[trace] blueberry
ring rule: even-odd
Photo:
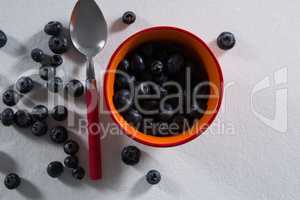
[[[55,106],[52,111],[51,115],[53,118],[54,119],[57,121],[62,121],[66,119],[68,115],[68,110],[65,106],[59,105],[57,106]]]
[[[7,42],[7,38],[6,34],[2,31],[0,29],[0,48],[4,47],[5,46]]]
[[[40,63],[44,60],[46,56],[42,50],[37,48],[36,48],[32,50],[31,53],[31,58],[36,62]]]
[[[46,134],[48,130],[48,126],[46,122],[42,121],[36,121],[32,126],[31,130],[33,135],[38,136],[42,136]]]
[[[31,114],[24,110],[19,110],[15,113],[14,118],[15,124],[19,127],[23,128],[27,128],[31,126],[33,124],[33,120]]]
[[[60,66],[63,62],[63,58],[59,55],[54,55],[50,58],[50,62],[51,66],[56,67]]]
[[[171,104],[166,103],[162,105],[160,109],[159,119],[162,121],[167,121],[171,119],[174,115],[175,114],[174,109]]]
[[[140,161],[141,151],[135,146],[129,146],[125,147],[122,151],[121,156],[123,162],[128,165],[135,165]]]
[[[119,64],[118,66],[118,70],[120,70],[124,72],[129,72],[130,70],[130,63],[127,59],[123,59]]]
[[[63,127],[62,126],[59,126],[52,128],[50,131],[49,135],[51,140],[56,143],[59,144],[64,143],[68,138],[68,134],[67,130]]]
[[[64,147],[64,152],[67,154],[72,155],[76,154],[79,150],[79,146],[78,143],[72,140],[68,140],[70,141],[65,142]]]
[[[78,167],[72,170],[72,175],[75,179],[80,180],[84,178],[85,174],[85,170],[81,167]]]
[[[133,109],[130,110],[130,111],[126,113],[124,117],[127,121],[129,123],[133,125],[134,126],[138,126],[142,120],[142,116],[137,110]]]
[[[173,55],[168,59],[167,64],[168,73],[171,75],[174,75],[178,73],[183,68],[184,64],[184,57],[182,55],[178,54],[175,54]]]
[[[135,22],[136,18],[136,17],[135,13],[131,11],[128,11],[124,13],[122,19],[122,20],[124,23],[129,25]]]
[[[4,126],[9,126],[13,124],[14,122],[14,111],[10,108],[6,108],[6,109],[2,111],[1,116],[1,121]]]
[[[65,91],[71,96],[78,97],[82,96],[84,92],[84,88],[83,84],[78,80],[75,79],[71,80],[67,83],[65,87]]]
[[[167,82],[169,78],[166,76],[166,75],[162,74],[158,76],[154,76],[153,78],[154,82],[158,83],[156,84],[162,85],[162,84]]]
[[[159,110],[159,102],[156,100],[144,100],[146,101],[142,101],[140,105],[141,109],[144,109],[142,110],[138,110],[143,114],[150,115],[157,114],[157,113]]]
[[[132,57],[131,62],[131,64],[132,72],[137,75],[140,75],[140,73],[144,73],[144,72],[146,68],[143,58],[140,55],[136,54]]]
[[[149,184],[153,185],[158,184],[161,180],[161,176],[160,172],[159,172],[156,170],[152,170],[148,172],[146,176],[146,179]]]
[[[118,90],[124,89],[128,89],[133,86],[134,82],[135,82],[135,78],[134,76],[130,76],[126,74],[125,74],[122,72],[117,72],[116,76],[115,85],[115,89]]]
[[[149,84],[145,82],[141,82],[143,83],[138,84],[136,88],[137,94],[144,95],[150,95],[151,91],[151,88]]]
[[[48,81],[46,80],[54,79],[55,75],[56,75],[56,71],[54,67],[50,66],[42,66],[41,68],[40,66],[39,73],[39,74],[42,79]]]
[[[51,78],[49,81],[48,79],[47,85],[48,89],[52,92],[55,93],[59,92],[63,87],[63,80],[59,77],[53,77],[55,78]]]
[[[126,110],[131,106],[132,102],[132,97],[129,91],[127,90],[121,90],[116,93],[115,92],[114,99],[114,103],[117,108],[117,109],[124,110],[122,109]]]
[[[153,75],[161,75],[163,71],[164,66],[162,62],[158,60],[156,60],[152,62],[151,65],[150,70]]]
[[[18,79],[16,83],[16,89],[21,93],[27,93],[31,91],[34,87],[34,81],[29,77],[22,77]]]
[[[37,105],[33,107],[32,111],[31,115],[32,113],[32,117],[34,121],[41,121],[47,118],[48,116],[48,108],[46,106],[42,105]]]
[[[54,21],[52,21],[47,24],[46,25],[44,28],[44,32],[49,35],[53,36],[57,36],[62,32],[63,28],[62,24],[60,22]]]
[[[220,48],[224,50],[228,50],[234,47],[234,46],[236,42],[235,36],[232,33],[228,32],[224,32],[220,34],[217,39],[217,44],[219,47]]]
[[[21,183],[21,179],[18,175],[14,173],[11,173],[7,175],[4,180],[4,183],[7,189],[12,190],[18,188]]]
[[[20,97],[17,92],[11,89],[9,89],[4,92],[2,97],[3,103],[7,105],[8,106],[13,106],[17,104],[20,98]]]
[[[79,163],[78,158],[75,156],[68,156],[64,159],[64,163],[65,167],[73,169],[77,168]]]
[[[47,167],[47,172],[50,177],[55,178],[60,177],[62,174],[64,170],[64,167],[62,163],[58,161],[54,161],[50,163],[49,163]]]
[[[68,42],[66,38],[64,37],[58,37],[52,36],[54,37],[51,37],[48,43],[49,47],[53,53],[57,54],[61,54],[67,51],[68,47]]]

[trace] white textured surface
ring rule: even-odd
[[[229,200],[300,200],[300,128],[299,101],[300,47],[299,43],[300,27],[299,1],[293,0],[288,1],[254,0],[250,1],[232,0],[225,1],[213,0],[149,0],[145,1],[137,0],[97,0],[103,11],[110,27],[109,41],[105,49],[96,59],[98,75],[107,65],[110,56],[119,44],[132,33],[147,27],[158,25],[173,25],[190,30],[205,40],[217,55],[222,67],[226,84],[233,84],[227,89],[222,111],[208,133],[183,146],[169,149],[156,149],[138,145],[144,151],[143,160],[137,167],[129,167],[122,164],[120,158],[120,151],[126,144],[136,144],[125,136],[108,136],[103,142],[105,176],[103,182],[93,183],[87,181],[77,182],[73,180],[68,172],[59,180],[50,179],[44,171],[50,160],[62,160],[64,156],[62,149],[42,139],[31,137],[29,133],[23,133],[12,128],[0,127],[0,181],[8,171],[15,171],[26,179],[18,191],[8,191],[0,183],[0,199],[6,200],[33,199],[49,200],[56,199],[88,200],[105,199],[148,199]],[[29,60],[30,50],[35,47],[47,48],[47,37],[41,31],[45,23],[51,20],[58,20],[67,23],[75,1],[39,0],[2,0],[0,7],[0,27],[9,35],[9,43],[5,48],[0,50],[0,85],[2,91],[19,76],[29,69],[37,69],[38,65]],[[271,76],[271,83],[274,83],[272,76],[275,71],[284,67],[288,69],[288,83],[278,88],[288,88],[288,127],[286,133],[281,133],[264,124],[254,113],[250,104],[252,88],[267,76]],[[270,117],[274,115],[276,86],[266,89],[253,98],[255,111]],[[214,41],[218,34],[226,29],[236,34],[237,44],[234,50],[223,53],[216,48]],[[68,76],[74,76],[82,79],[84,70],[74,70],[82,64],[82,59],[71,60],[67,57],[62,69],[69,72]],[[160,170],[163,177],[162,182],[158,186],[150,187],[145,183],[143,177],[146,172],[152,168]],[[127,10],[135,11],[138,18],[136,23],[125,29],[116,20]],[[86,150],[82,149],[80,157],[84,163]],[[85,136],[81,135],[79,138],[85,147]],[[226,132],[219,134],[223,124]],[[102,77],[98,76],[100,84]],[[74,127],[73,132],[79,132]],[[1,102],[1,111],[4,106]]]

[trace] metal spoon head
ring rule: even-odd
[[[106,43],[108,34],[106,21],[100,9],[97,4],[94,0],[78,0],[72,12],[70,23],[70,31],[71,39],[75,47],[83,54],[90,58],[93,57],[101,51],[104,47]]]

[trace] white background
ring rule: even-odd
[[[102,75],[113,52],[122,41],[133,33],[147,27],[162,25],[172,25],[190,30],[207,42],[217,56],[221,64],[227,89],[221,112],[213,125],[206,134],[183,146],[169,149],[157,149],[137,144],[125,136],[108,136],[103,140],[104,179],[97,183],[92,183],[86,179],[80,182],[73,180],[68,170],[59,180],[49,178],[46,173],[46,165],[53,160],[62,160],[65,156],[61,147],[52,144],[48,138],[35,138],[28,132],[0,126],[0,179],[2,183],[5,173],[16,172],[25,179],[17,191],[8,191],[1,182],[0,187],[0,199],[6,200],[31,199],[51,200],[56,199],[88,200],[105,199],[144,199],[233,200],[300,200],[300,172],[299,101],[300,47],[299,43],[300,27],[299,1],[261,0],[246,1],[242,0],[159,0],[97,0],[107,19],[110,31],[107,46],[95,59],[99,85],[103,82]],[[0,50],[0,84],[2,92],[21,75],[30,70],[37,70],[39,65],[31,61],[29,56],[32,48],[39,47],[50,53],[47,44],[48,37],[42,31],[44,25],[51,20],[58,20],[67,25],[75,1],[39,0],[2,0],[0,4],[0,28],[6,32],[9,38],[7,46]],[[275,93],[279,88],[288,89],[287,114],[287,130],[282,133],[265,124],[253,111],[272,119],[276,115],[275,102]],[[75,51],[64,55],[65,61],[59,73],[67,72],[66,80],[72,76],[84,80],[83,60]],[[120,160],[120,149],[129,144],[137,145],[143,150],[142,161],[135,167],[125,166]],[[234,50],[226,52],[219,51],[215,44],[215,40],[219,33],[226,30],[233,32],[238,40]],[[80,160],[86,168],[86,137],[77,127],[70,127],[72,137],[81,143]],[[144,180],[144,174],[151,169],[158,169],[163,175],[160,185],[149,187]],[[118,20],[126,10],[134,10],[137,15],[137,22],[129,27],[123,26]],[[269,76],[272,86],[254,95],[254,111],[251,106],[251,92],[257,83]],[[283,68],[287,70],[287,84],[274,85],[274,72]],[[42,90],[31,95],[31,99],[41,100]],[[19,104],[20,108],[33,107],[24,101]],[[101,116],[105,125],[111,120],[106,116]],[[284,126],[285,120],[277,123]],[[5,107],[1,101],[1,111]],[[284,116],[285,112],[278,115]]]

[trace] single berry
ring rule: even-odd
[[[74,155],[79,151],[79,147],[78,143],[72,140],[68,140],[70,141],[65,142],[64,147],[64,151],[65,153],[70,155]]]
[[[153,75],[161,75],[163,71],[163,69],[164,67],[162,62],[158,60],[156,60],[152,62],[151,65],[151,66],[150,70]]]
[[[118,66],[118,70],[120,70],[124,72],[128,72],[127,73],[130,71],[130,62],[126,59],[125,59],[121,61]]]
[[[67,130],[63,127],[62,126],[59,126],[52,128],[50,131],[49,135],[51,140],[56,143],[59,144],[64,143],[68,138],[68,134]]]
[[[34,87],[34,81],[29,77],[22,77],[18,79],[16,83],[16,89],[21,93],[27,93],[31,91]]]
[[[132,57],[131,61],[131,65],[132,71],[135,75],[140,75],[140,73],[144,73],[144,72],[146,68],[143,58],[140,55],[136,54]]]
[[[68,43],[67,38],[63,37],[58,37],[52,36],[54,37],[51,37],[48,43],[50,49],[53,53],[57,54],[61,54],[67,51],[68,47]]]
[[[13,106],[17,104],[20,98],[20,97],[17,92],[11,89],[9,89],[4,92],[2,97],[3,103],[7,105],[8,106]]]
[[[65,87],[65,91],[71,96],[78,97],[82,96],[84,92],[84,88],[83,84],[78,80],[75,79],[71,80],[67,83]]]
[[[60,22],[54,21],[52,21],[47,24],[46,25],[44,28],[44,32],[49,35],[53,36],[57,36],[62,32],[63,28],[62,24]]]
[[[128,122],[133,125],[135,126],[139,125],[142,120],[142,116],[137,110],[133,109],[130,110],[130,111],[125,114],[125,116],[124,116],[127,121]]]
[[[116,93],[115,93],[114,97],[114,101],[115,105],[117,108],[118,109],[123,111],[129,109],[130,105],[131,107],[132,101],[132,96],[128,90],[121,90]]]
[[[46,56],[42,50],[37,48],[36,48],[32,50],[31,53],[31,58],[36,62],[41,63],[44,59]]]
[[[143,95],[150,95],[151,93],[151,88],[149,84],[145,82],[141,82],[143,83],[138,84],[136,88],[136,94]]]
[[[124,13],[122,19],[124,23],[129,25],[135,22],[136,18],[136,17],[135,13],[131,11],[128,11]]]
[[[54,55],[50,58],[50,62],[51,66],[56,67],[60,66],[63,62],[63,58],[59,55]]]
[[[4,183],[7,189],[12,190],[18,188],[21,183],[21,179],[18,175],[14,173],[11,173],[7,175],[4,180]]]
[[[22,128],[27,128],[29,127],[33,124],[33,120],[31,114],[24,110],[19,110],[15,113],[14,118],[14,120],[16,125]]]
[[[48,89],[52,92],[55,93],[59,92],[63,87],[63,80],[59,77],[53,77],[55,78],[51,78],[49,81],[48,79],[47,85]]]
[[[184,65],[184,57],[182,55],[178,54],[175,54],[173,55],[168,59],[167,64],[168,73],[171,75],[174,75],[180,72],[181,68],[182,69]]]
[[[123,162],[128,165],[136,165],[140,160],[141,152],[137,147],[133,146],[129,146],[125,147],[122,151],[121,156]]]
[[[118,71],[116,72],[115,89],[115,90],[128,89],[134,86],[135,78],[134,76],[131,76],[127,74],[124,73],[126,72]]]
[[[49,80],[54,79],[54,78],[56,74],[56,69],[54,67],[50,66],[42,66],[41,68],[40,66],[39,73],[40,77],[44,80],[46,81]]]
[[[78,167],[72,170],[72,175],[75,179],[80,180],[84,178],[85,174],[85,170],[81,167]]]
[[[234,47],[234,46],[236,42],[235,36],[232,33],[228,32],[224,32],[220,34],[217,39],[217,43],[219,47],[220,48],[224,50],[228,50]]]
[[[64,170],[64,167],[62,163],[57,161],[53,161],[55,162],[50,162],[52,163],[48,164],[47,168],[47,172],[49,176],[53,178],[57,178],[57,177],[61,176]]]
[[[171,119],[174,115],[175,114],[174,109],[171,104],[166,103],[162,105],[160,109],[159,119],[162,121],[167,121]]]
[[[0,48],[4,47],[5,46],[7,42],[7,38],[6,34],[2,31],[0,29]]]
[[[13,124],[14,122],[14,111],[10,108],[6,108],[6,109],[2,111],[1,116],[1,118],[0,118],[3,125],[5,126],[9,126]]]
[[[146,179],[149,184],[153,185],[158,184],[161,180],[161,176],[160,172],[159,172],[156,170],[152,170],[148,172],[146,176]]]
[[[48,130],[48,126],[46,122],[42,121],[36,121],[32,126],[31,130],[33,134],[33,135],[37,136],[41,136],[46,135],[46,134]]]
[[[65,167],[73,169],[77,168],[79,163],[78,158],[75,156],[69,156],[64,159],[64,163]]]
[[[57,121],[62,121],[66,119],[68,115],[68,111],[66,107],[61,105],[57,105],[59,106],[55,106],[52,111],[51,115],[53,118],[54,119]]]
[[[32,111],[31,115],[32,113],[32,117],[34,121],[41,121],[47,118],[48,116],[48,108],[46,106],[42,105],[37,105],[33,107]]]

